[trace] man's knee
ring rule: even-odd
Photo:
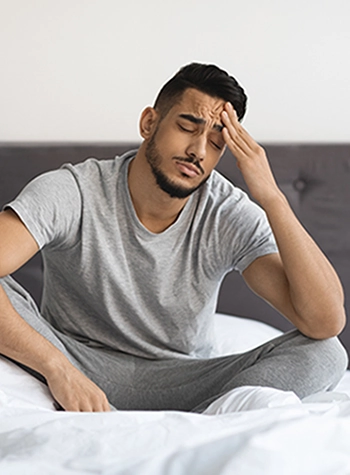
[[[321,340],[314,340],[306,337],[309,343],[304,347],[306,351],[304,363],[308,368],[310,373],[314,375],[314,377],[318,379],[321,387],[320,390],[330,390],[335,387],[343,376],[348,366],[348,356],[345,349],[337,337]]]

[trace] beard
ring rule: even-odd
[[[172,198],[184,199],[188,197],[192,194],[206,182],[209,176],[204,178],[200,183],[193,187],[185,187],[169,179],[163,172],[161,168],[162,157],[156,145],[155,140],[157,129],[146,146],[145,153],[147,161],[155,178],[156,182],[160,189],[166,193]],[[195,164],[202,174],[204,172],[198,161],[195,159],[189,158],[173,157],[181,162],[187,162]]]

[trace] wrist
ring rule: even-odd
[[[68,368],[71,364],[65,355],[58,350],[51,355],[46,358],[43,358],[40,365],[39,372],[44,376],[47,381],[54,375],[66,372]]]
[[[267,213],[275,209],[282,208],[289,206],[288,200],[287,199],[280,189],[276,187],[276,189],[268,191],[270,193],[265,193],[259,197],[258,201],[260,205],[265,211]]]

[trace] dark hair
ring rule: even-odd
[[[163,118],[175,104],[181,100],[182,95],[186,89],[193,88],[198,90],[211,96],[220,98],[232,104],[238,116],[238,120],[242,120],[246,111],[247,97],[243,89],[236,80],[225,71],[214,65],[196,63],[192,63],[183,67],[162,87],[155,101],[154,108],[159,110]]]

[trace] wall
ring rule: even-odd
[[[246,127],[257,140],[265,142],[349,142],[348,110],[350,105],[350,41],[349,24],[350,2],[346,0],[294,0],[290,2],[267,0],[224,0],[217,2],[210,0],[157,0],[121,2],[117,0],[12,0],[8,3],[3,0],[0,5],[1,26],[0,31],[0,141],[138,141],[137,119],[142,108],[152,103],[160,87],[181,65],[191,61],[214,62],[235,75],[245,87],[250,98]]]

